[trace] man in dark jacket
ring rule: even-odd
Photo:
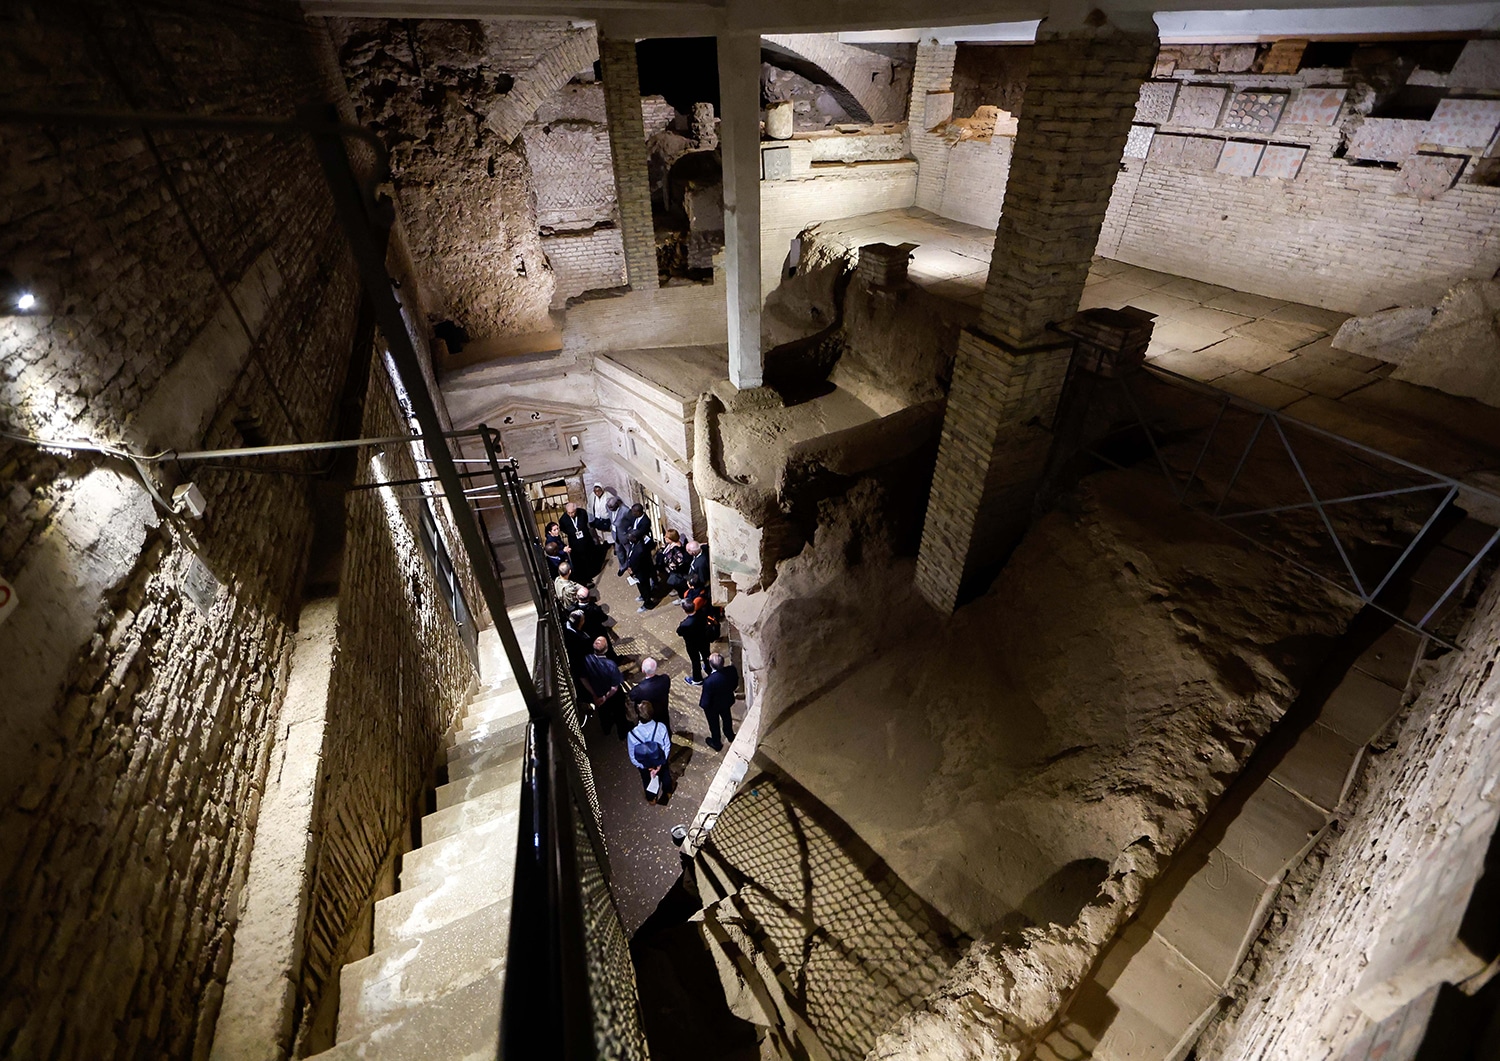
[[[732,741],[735,737],[731,712],[736,699],[736,690],[739,680],[738,670],[731,664],[726,664],[721,653],[714,652],[708,658],[708,674],[702,684],[700,706],[704,711],[710,730],[710,736],[706,743],[716,751],[722,750],[721,727],[724,739]]]
[[[628,731],[623,688],[624,680],[615,662],[608,658],[607,653],[609,647],[607,639],[600,637],[594,641],[591,653],[584,660],[584,685],[591,699],[591,705],[599,714],[602,731],[606,734],[617,727],[619,740],[624,740]]]
[[[658,673],[658,663],[653,657],[643,659],[640,666],[641,678],[629,692],[629,699],[637,704],[643,701],[650,701],[655,709],[654,718],[664,723],[670,732],[672,728],[669,709],[671,686],[670,678],[666,675]]]
[[[711,579],[711,570],[707,546],[691,538],[685,547],[687,552],[692,558],[688,570],[687,578],[689,585],[702,588],[709,586]]]
[[[656,588],[654,581],[654,558],[652,554],[649,537],[644,536],[638,529],[630,532],[628,550],[625,560],[625,566],[631,573],[639,591],[638,600],[642,603],[637,612],[643,613],[654,607],[657,599]]]
[[[677,627],[677,632],[684,642],[686,651],[691,662],[692,674],[684,677],[685,684],[698,685],[703,681],[702,668],[710,651],[712,635],[708,622],[707,603],[706,595],[690,595],[681,602],[686,614]]]

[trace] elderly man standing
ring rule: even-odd
[[[597,564],[598,546],[594,531],[585,514],[578,505],[570,501],[566,504],[564,512],[557,521],[564,541],[570,550],[570,558],[578,579],[586,584],[598,571]]]
[[[666,725],[668,731],[672,729],[669,705],[671,690],[671,680],[669,676],[658,673],[658,661],[651,657],[646,657],[640,664],[641,678],[629,692],[630,700],[637,705],[647,702],[652,703],[656,709],[654,717]]]
[[[578,595],[582,585],[573,579],[573,566],[567,562],[562,562],[558,567],[558,571],[553,583],[554,594],[564,615],[578,609]]]
[[[715,652],[708,656],[708,674],[702,684],[700,706],[704,712],[711,732],[706,744],[715,751],[721,751],[723,746],[720,736],[722,726],[723,738],[732,741],[735,737],[731,712],[735,701],[739,677],[737,669],[731,664],[726,664],[723,654]]]
[[[584,683],[586,691],[592,698],[592,707],[599,715],[602,730],[606,735],[613,729],[618,729],[618,738],[624,740],[628,731],[625,701],[623,690],[624,680],[616,663],[608,657],[609,644],[606,638],[600,637],[593,642],[593,652],[584,659]]]

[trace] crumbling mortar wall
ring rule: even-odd
[[[414,497],[411,487],[352,491],[346,496],[347,534],[340,585],[337,644],[330,683],[323,783],[314,830],[318,851],[313,871],[298,1000],[302,1047],[329,1046],[308,1040],[329,984],[344,964],[367,954],[369,940],[358,937],[379,894],[382,866],[406,847],[413,798],[431,783],[443,736],[460,710],[476,672],[438,590],[435,575],[418,544],[419,500],[394,501],[394,496]],[[365,410],[363,437],[401,434],[406,425],[386,373],[377,361]],[[442,504],[433,503],[456,571],[468,587],[470,608],[480,610],[467,560]],[[422,474],[408,445],[381,447],[381,467],[387,480],[413,479]],[[375,482],[368,451],[362,451],[360,483]]]

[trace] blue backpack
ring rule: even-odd
[[[636,759],[647,767],[659,767],[665,764],[667,760],[667,751],[661,742],[657,739],[646,740],[637,736],[633,729],[629,737],[637,748]],[[652,733],[653,738],[666,736],[664,724],[655,721]]]

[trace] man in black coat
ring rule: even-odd
[[[570,548],[570,556],[576,579],[584,583],[590,582],[598,572],[599,548],[594,530],[590,525],[585,512],[572,502],[568,502],[558,522],[564,540]]]
[[[731,664],[726,664],[722,654],[715,652],[708,657],[708,674],[702,684],[700,703],[708,722],[711,734],[706,743],[716,751],[722,750],[723,745],[720,738],[721,726],[724,739],[732,741],[734,737],[733,723],[731,711],[735,702],[739,676],[737,669]]]
[[[690,586],[704,588],[709,586],[711,579],[711,569],[707,546],[691,538],[685,547],[687,552],[692,558],[688,569],[687,580]]]
[[[643,701],[650,701],[655,709],[654,718],[666,725],[669,732],[673,729],[669,711],[669,704],[671,689],[671,681],[669,676],[658,673],[658,663],[654,658],[648,657],[643,659],[640,666],[641,678],[629,692],[629,697],[632,702],[638,704]]]

